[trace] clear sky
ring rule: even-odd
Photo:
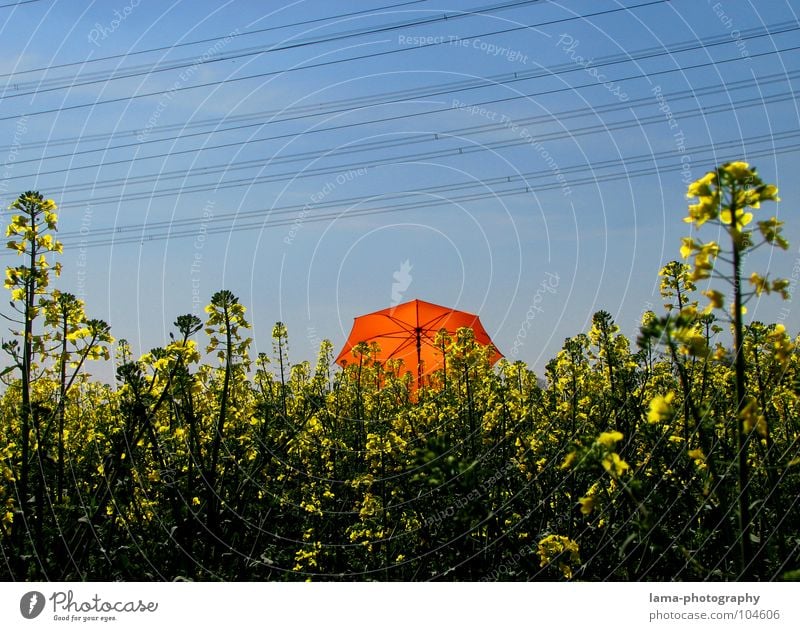
[[[288,324],[292,362],[314,358],[321,337],[342,345],[354,317],[413,297],[477,313],[502,352],[525,360],[539,373],[568,337],[586,329],[595,310],[607,309],[633,341],[642,311],[660,308],[657,270],[678,255],[681,236],[687,235],[685,185],[722,160],[747,159],[781,189],[782,204],[764,210],[786,219],[791,249],[752,256],[747,268],[789,278],[800,252],[798,145],[800,115],[794,95],[800,65],[798,1],[694,0],[426,1],[298,2],[113,0],[79,3],[64,0],[8,1],[0,9],[0,199],[6,207],[22,191],[36,189],[60,204],[64,273],[57,286],[85,298],[89,315],[110,321],[113,333],[143,352],[165,343],[177,315],[201,311],[216,289],[231,289],[248,308],[257,351],[271,352],[271,327],[278,319]],[[750,306],[750,316],[798,330],[800,308],[770,296]]]

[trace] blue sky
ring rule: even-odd
[[[783,202],[770,210],[786,220],[790,251],[762,252],[747,261],[748,269],[789,277],[800,254],[800,223],[792,212],[799,199],[797,140],[800,117],[793,94],[799,63],[797,2],[696,1],[421,2],[173,2],[125,0],[87,3],[43,0],[0,9],[3,106],[0,123],[0,197],[6,206],[23,190],[39,190],[60,204],[64,273],[57,286],[84,297],[90,315],[108,320],[116,337],[128,339],[139,352],[164,344],[177,315],[201,310],[218,288],[231,289],[248,308],[258,351],[271,351],[270,329],[277,319],[288,323],[291,360],[313,359],[321,337],[342,344],[354,316],[390,306],[394,292],[477,313],[503,353],[513,349],[539,373],[568,337],[586,329],[595,310],[609,310],[633,341],[642,311],[659,306],[657,270],[677,255],[684,225],[686,183],[727,158],[747,159],[780,188]],[[796,305],[770,297],[750,306],[750,316],[767,321],[781,320],[795,333],[800,319]]]

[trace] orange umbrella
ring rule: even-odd
[[[465,327],[473,330],[478,343],[492,347],[491,364],[503,357],[494,347],[478,316],[419,300],[413,300],[393,307],[355,318],[353,327],[346,343],[336,359],[337,363],[344,366],[351,357],[352,349],[360,342],[376,342],[380,349],[376,359],[382,362],[392,359],[401,359],[409,370],[417,373],[418,386],[424,376],[442,367],[443,361],[441,350],[434,342],[437,333],[444,328],[453,337],[459,328]]]

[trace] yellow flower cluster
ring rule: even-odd
[[[720,199],[720,191],[717,185],[718,177],[716,172],[709,172],[689,186],[687,194],[688,198],[698,198],[698,203],[689,205],[688,209],[689,215],[683,220],[687,223],[694,223],[699,227],[707,221],[716,219],[719,215]]]
[[[580,564],[579,546],[575,541],[567,537],[559,535],[549,535],[538,541],[538,555],[540,559],[540,566],[545,567],[551,564],[555,563],[564,578],[571,579],[573,576],[573,565]]]
[[[706,470],[708,467],[706,463],[706,457],[702,449],[698,448],[696,449],[692,449],[687,452],[688,457],[693,460],[696,467],[700,470]]]
[[[589,488],[587,494],[583,497],[579,498],[580,510],[583,515],[590,515],[597,506],[599,500],[598,495],[600,487],[600,483],[596,482]]]
[[[742,427],[745,433],[751,433],[754,429],[763,437],[767,437],[767,425],[765,417],[760,411],[757,403],[755,399],[749,398],[740,413],[740,419],[742,423]]]
[[[295,565],[293,568],[294,571],[301,571],[312,568],[318,567],[318,560],[317,558],[322,548],[321,542],[315,542],[296,551],[295,556]]]
[[[660,423],[670,419],[672,415],[672,403],[675,397],[675,392],[669,392],[665,395],[656,395],[650,402],[647,420],[650,423]]]
[[[767,338],[771,345],[776,358],[784,367],[788,362],[795,348],[795,346],[786,332],[785,326],[779,323],[774,326],[771,332],[768,333]]]
[[[687,223],[692,223],[699,227],[705,222],[719,219],[723,225],[736,232],[752,221],[753,215],[745,211],[745,207],[759,208],[762,201],[779,201],[777,188],[773,185],[765,185],[748,163],[739,161],[725,164],[715,171],[707,173],[688,187],[687,198],[697,198],[697,203],[688,206],[688,216],[683,220]],[[732,189],[732,199],[726,200],[722,198],[723,185]]]
[[[612,431],[610,432],[605,432],[601,433],[597,439],[597,443],[603,447],[612,448],[614,447],[616,443],[623,439],[624,437],[622,433],[618,431]]]
[[[5,534],[8,535],[10,534],[12,525],[13,525],[14,515],[12,511],[8,510],[5,512],[0,520],[0,526]]]
[[[628,463],[620,458],[620,457],[615,451],[603,457],[602,464],[605,470],[613,477],[618,477],[631,468]]]
[[[690,237],[684,237],[682,240],[682,245],[680,249],[681,256],[685,259],[689,257],[692,253],[695,253],[694,263],[694,267],[688,279],[693,282],[704,279],[709,278],[714,266],[714,261],[720,253],[720,247],[717,243],[713,241],[706,243],[699,242]]]

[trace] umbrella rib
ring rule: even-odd
[[[382,338],[400,339],[404,339],[408,337],[408,332],[398,332],[396,333],[381,333],[370,336],[363,339],[362,341],[372,340]]]
[[[413,338],[408,338],[385,358],[388,360],[392,358],[399,354],[403,349],[410,347],[413,342],[414,344],[416,340]]]
[[[406,331],[410,333],[415,333],[415,328],[407,323],[393,316],[386,314],[380,314],[382,315],[402,328]]]
[[[438,315],[433,318],[427,322],[421,327],[424,329],[429,329],[433,327],[436,322],[447,318],[457,312],[451,310],[450,312]],[[471,317],[472,317],[472,326],[474,326],[477,316],[463,312],[459,312]]]
[[[450,312],[440,314],[434,317],[428,321],[421,325],[421,328],[426,329],[430,329],[433,325],[436,322],[446,318],[452,315],[453,311],[448,311]]]

